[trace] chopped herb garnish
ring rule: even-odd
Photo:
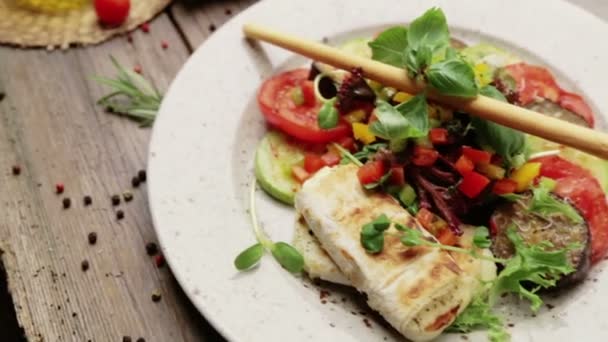
[[[391,222],[385,214],[382,214],[374,220],[368,223],[363,226],[360,234],[360,238],[362,246],[366,249],[366,251],[373,254],[380,253],[384,246],[384,233],[390,226]]]

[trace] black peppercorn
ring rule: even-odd
[[[87,260],[83,260],[81,264],[81,268],[83,272],[85,272],[89,269],[89,265],[90,266],[88,261]]]
[[[156,291],[152,293],[151,298],[153,302],[158,302],[160,301],[162,297],[160,293],[161,292]]]
[[[88,235],[88,241],[90,245],[95,245],[97,241],[97,234],[94,232],[90,232]]]
[[[119,205],[120,203],[120,196],[118,195],[113,195],[111,198],[112,205],[115,206]]]
[[[146,244],[146,251],[149,256],[153,256],[157,254],[158,252],[158,248],[157,244],[153,242],[150,242]]]
[[[13,175],[17,176],[18,175],[21,173],[21,167],[19,165],[15,165],[12,167],[12,171]]]
[[[123,340],[121,341],[126,342],[132,342],[132,338],[129,336],[123,336]]]
[[[138,171],[137,177],[139,178],[140,182],[145,182],[147,179],[147,175],[146,170],[145,170],[141,169],[143,170]]]
[[[87,195],[85,197],[84,195],[83,202],[86,207],[87,206],[92,204],[92,197]]]
[[[124,217],[124,212],[121,210],[119,210],[116,212],[116,216],[117,220],[122,220]]]
[[[131,183],[132,187],[136,188],[139,187],[140,183],[140,179],[137,176],[132,178]]]
[[[128,191],[123,193],[123,200],[124,198],[125,202],[129,202],[132,201],[133,197],[133,194],[132,193]]]
[[[63,208],[66,209],[70,208],[71,204],[71,202],[70,198],[65,198],[62,200]]]

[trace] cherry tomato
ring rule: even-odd
[[[430,140],[433,144],[434,145],[439,145],[448,143],[448,130],[444,128],[434,128],[430,130],[429,136]]]
[[[130,0],[95,0],[94,4],[97,15],[100,21],[104,24],[112,26],[119,26],[124,23],[127,18],[129,14],[130,6]]]
[[[497,195],[501,195],[515,192],[516,189],[518,184],[514,181],[510,179],[504,178],[506,179],[501,179],[497,181],[494,185],[492,189],[492,192]]]
[[[299,106],[295,104],[291,96],[291,90],[295,87],[300,87],[307,82],[308,73],[308,69],[296,69],[275,76],[264,82],[258,94],[258,103],[263,114],[268,122],[291,136],[307,142],[324,142],[336,141],[351,134],[351,126],[345,121],[340,121],[337,126],[331,129],[323,129],[318,126],[317,121],[317,116],[322,104],[317,101],[312,105],[305,103]]]
[[[491,161],[492,154],[489,152],[482,150],[472,148],[467,146],[463,146],[462,148],[462,152],[464,156],[466,156],[469,160],[475,164],[482,163],[488,163],[488,165]]]
[[[379,181],[383,177],[386,172],[385,167],[383,161],[377,160],[379,161],[374,161],[368,162],[358,169],[357,175],[360,183],[364,185],[374,183]]]
[[[534,159],[534,162],[541,162],[541,167],[540,176],[555,179],[557,184],[553,192],[559,196],[569,199],[572,203],[580,212],[586,221],[590,229],[591,235],[591,252],[592,262],[596,263],[602,259],[608,251],[608,204],[606,196],[599,183],[590,172],[583,168],[557,156],[549,156]]]
[[[463,175],[474,170],[474,165],[472,161],[467,157],[465,155],[461,155],[454,165],[458,172],[462,175]]]
[[[474,198],[478,196],[485,188],[490,182],[488,178],[476,172],[472,171],[465,174],[461,182],[458,186],[459,190],[466,196],[470,198]]]
[[[320,169],[327,165],[326,164],[320,156],[312,153],[307,153],[305,154],[304,163],[304,170],[309,173],[312,174],[316,172]]]
[[[439,154],[436,150],[419,146],[414,146],[414,154],[412,160],[413,164],[419,166],[429,166],[433,165],[438,158]]]
[[[391,184],[398,186],[402,186],[405,185],[405,177],[404,168],[400,166],[396,166],[391,168],[391,173],[390,180]]]

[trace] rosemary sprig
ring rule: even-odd
[[[93,79],[100,83],[112,88],[114,91],[99,99],[97,104],[104,106],[109,112],[125,116],[140,122],[141,126],[148,126],[153,123],[162,101],[162,96],[154,86],[139,74],[133,71],[126,69],[119,64],[114,57],[110,57],[119,74],[114,79],[96,76]]]

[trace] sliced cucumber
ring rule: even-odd
[[[304,155],[301,149],[297,146],[288,142],[285,136],[279,132],[271,131],[266,134],[257,147],[255,158],[255,174],[258,181],[263,190],[276,199],[287,204],[293,205],[295,193],[299,190],[300,184],[292,177],[292,167],[303,163]]]

